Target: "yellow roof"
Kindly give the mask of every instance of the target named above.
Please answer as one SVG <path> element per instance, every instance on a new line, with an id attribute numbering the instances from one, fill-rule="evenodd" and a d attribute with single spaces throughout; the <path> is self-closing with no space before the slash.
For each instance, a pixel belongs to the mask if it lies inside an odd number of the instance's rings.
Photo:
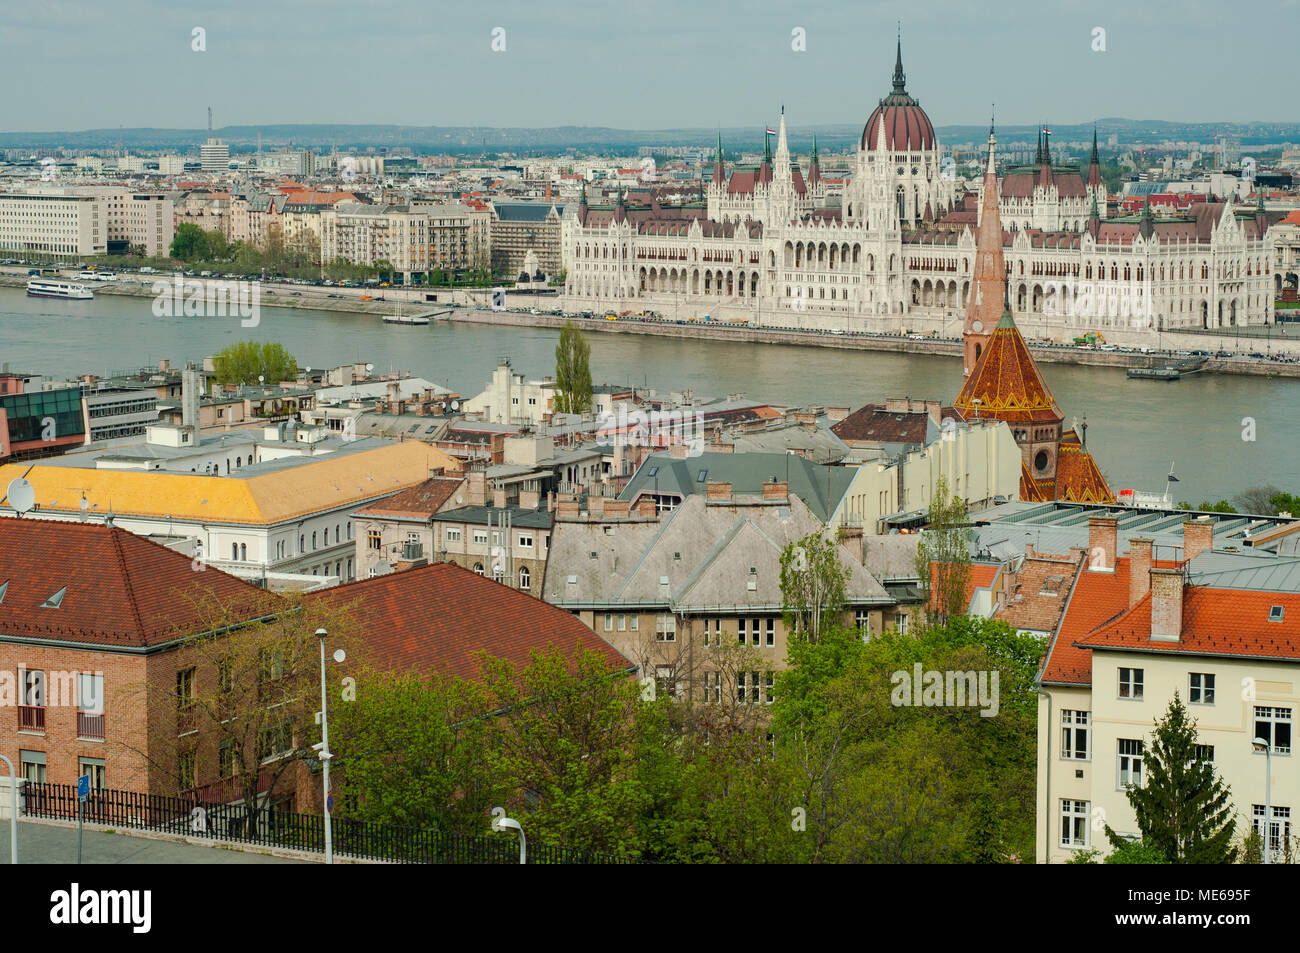
<path id="1" fill-rule="evenodd" d="M 321 511 L 361 502 L 426 481 L 432 469 L 460 470 L 460 463 L 447 453 L 415 440 L 352 453 L 326 455 L 315 461 L 269 473 L 241 477 L 238 473 L 219 477 L 157 471 L 116 470 L 18 464 L 0 465 L 0 494 L 12 479 L 23 476 L 33 485 L 39 510 L 79 513 L 83 495 L 91 506 L 89 512 L 102 516 L 110 511 L 118 515 L 243 524 L 267 525 L 303 517 Z"/>

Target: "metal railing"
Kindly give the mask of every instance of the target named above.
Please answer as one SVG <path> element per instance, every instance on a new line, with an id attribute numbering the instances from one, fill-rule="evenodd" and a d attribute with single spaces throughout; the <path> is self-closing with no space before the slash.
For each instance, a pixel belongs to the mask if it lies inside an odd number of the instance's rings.
<path id="1" fill-rule="evenodd" d="M 84 809 L 84 821 L 126 829 L 141 829 L 321 853 L 324 849 L 324 816 L 283 811 L 273 805 L 260 809 L 252 819 L 242 801 L 224 803 L 109 789 L 92 789 Z M 518 864 L 519 844 L 511 835 L 467 835 L 353 819 L 336 814 L 331 818 L 334 853 L 343 856 L 399 863 Z M 75 821 L 79 813 L 76 785 L 26 783 L 24 816 Z M 527 855 L 529 864 L 616 864 L 641 863 L 639 859 L 610 853 L 537 844 L 529 842 Z"/>
<path id="2" fill-rule="evenodd" d="M 18 729 L 29 731 L 45 731 L 45 708 L 41 706 L 18 705 Z"/>
<path id="3" fill-rule="evenodd" d="M 78 711 L 77 716 L 77 732 L 78 738 L 97 740 L 104 740 L 104 714 Z"/>

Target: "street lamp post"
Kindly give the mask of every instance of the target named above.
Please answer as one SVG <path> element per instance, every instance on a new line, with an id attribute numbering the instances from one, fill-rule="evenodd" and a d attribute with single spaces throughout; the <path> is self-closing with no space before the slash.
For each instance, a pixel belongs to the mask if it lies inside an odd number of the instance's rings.
<path id="1" fill-rule="evenodd" d="M 11 864 L 18 865 L 18 797 L 17 792 L 18 778 L 13 763 L 7 756 L 0 754 L 0 758 L 8 767 L 10 777 L 11 797 Z"/>
<path id="2" fill-rule="evenodd" d="M 324 814 L 325 864 L 333 864 L 330 780 L 330 761 L 332 757 L 328 744 L 327 696 L 325 660 L 325 639 L 328 633 L 326 629 L 322 628 L 316 631 L 320 647 L 321 709 L 320 716 L 322 732 L 322 741 L 316 746 L 323 768 Z M 337 649 L 332 657 L 339 664 L 347 658 L 343 649 Z"/>
<path id="3" fill-rule="evenodd" d="M 518 833 L 520 841 L 520 865 L 526 865 L 526 838 L 519 822 L 504 815 L 504 810 L 496 807 L 491 827 L 495 831 L 508 830 L 514 830 Z"/>
<path id="4" fill-rule="evenodd" d="M 1253 740 L 1254 749 L 1266 753 L 1266 789 L 1263 843 L 1261 853 L 1261 863 L 1266 864 L 1270 863 L 1271 842 L 1271 745 L 1269 741 L 1258 737 Z"/>

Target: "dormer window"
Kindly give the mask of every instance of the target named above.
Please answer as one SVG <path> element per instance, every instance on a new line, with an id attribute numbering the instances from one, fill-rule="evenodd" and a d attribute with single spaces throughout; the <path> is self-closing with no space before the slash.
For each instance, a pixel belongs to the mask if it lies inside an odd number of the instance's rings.
<path id="1" fill-rule="evenodd" d="M 1284 615 L 1284 607 L 1280 605 L 1274 605 L 1270 607 L 1268 619 L 1269 622 L 1282 622 Z M 0 595 L 2 595 L 2 590 L 0 590 Z"/>
<path id="2" fill-rule="evenodd" d="M 41 604 L 40 608 L 51 608 L 56 609 L 60 607 L 66 592 L 66 586 L 57 591 Z"/>

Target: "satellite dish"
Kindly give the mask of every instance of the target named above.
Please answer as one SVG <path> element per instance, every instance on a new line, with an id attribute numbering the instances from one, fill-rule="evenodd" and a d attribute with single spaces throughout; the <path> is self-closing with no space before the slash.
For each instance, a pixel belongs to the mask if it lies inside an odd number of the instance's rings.
<path id="1" fill-rule="evenodd" d="M 10 482 L 6 491 L 10 506 L 20 515 L 31 510 L 35 503 L 35 493 L 33 485 L 24 478 L 17 478 Z"/>
<path id="2" fill-rule="evenodd" d="M 460 407 L 460 402 L 457 400 L 452 400 L 450 404 L 452 411 L 458 411 Z"/>

